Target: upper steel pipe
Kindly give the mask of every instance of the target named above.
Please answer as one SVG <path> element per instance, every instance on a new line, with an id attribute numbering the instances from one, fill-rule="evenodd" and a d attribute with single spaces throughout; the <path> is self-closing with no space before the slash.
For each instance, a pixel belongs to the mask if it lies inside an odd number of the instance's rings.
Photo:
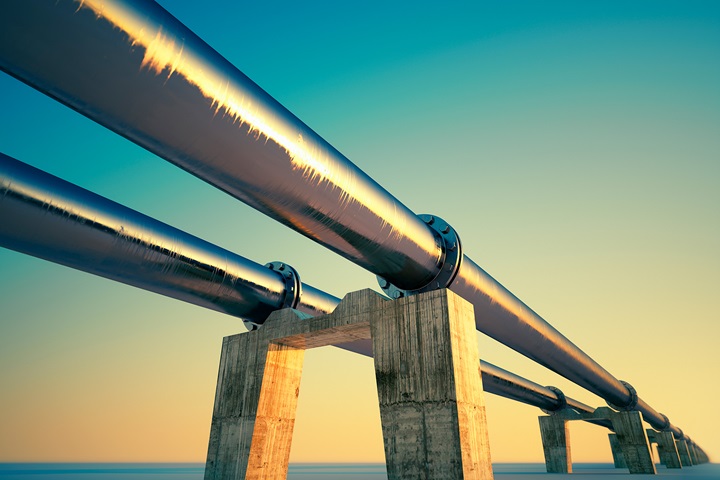
<path id="1" fill-rule="evenodd" d="M 0 68 L 341 255 L 404 289 L 417 289 L 429 284 L 440 272 L 444 252 L 436 235 L 412 212 L 156 3 L 138 0 L 4 0 L 0 17 Z M 465 256 L 451 289 L 475 305 L 478 329 L 618 406 L 628 405 L 632 399 L 625 386 Z"/>
<path id="2" fill-rule="evenodd" d="M 279 273 L 77 186 L 0 153 L 0 246 L 235 316 L 261 324 L 272 311 L 282 308 L 286 294 L 285 283 Z M 486 391 L 547 410 L 554 410 L 564 406 L 554 391 L 481 360 L 483 385 Z M 304 283 L 297 308 L 313 316 L 332 312 L 341 299 Z M 372 346 L 367 342 L 352 349 L 372 357 Z M 567 398 L 568 405 L 577 410 L 592 411 L 590 407 Z"/>

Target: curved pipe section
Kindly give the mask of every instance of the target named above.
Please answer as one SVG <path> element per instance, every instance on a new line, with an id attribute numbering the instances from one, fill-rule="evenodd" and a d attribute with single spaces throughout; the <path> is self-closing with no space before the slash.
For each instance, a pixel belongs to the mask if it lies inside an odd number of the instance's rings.
<path id="1" fill-rule="evenodd" d="M 6 0 L 1 7 L 0 28 L 11 42 L 0 42 L 0 68 L 140 145 L 401 288 L 412 290 L 428 285 L 442 267 L 443 247 L 431 230 L 407 208 L 156 3 L 138 0 Z M 466 256 L 451 289 L 475 305 L 478 329 L 621 408 L 632 400 L 625 386 L 474 263 Z M 659 417 L 643 402 L 649 422 L 654 426 Z"/>

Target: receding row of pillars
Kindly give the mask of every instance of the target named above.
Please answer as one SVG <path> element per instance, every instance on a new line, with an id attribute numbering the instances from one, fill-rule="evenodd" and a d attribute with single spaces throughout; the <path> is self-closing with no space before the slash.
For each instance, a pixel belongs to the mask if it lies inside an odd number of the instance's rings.
<path id="1" fill-rule="evenodd" d="M 614 433 L 608 434 L 615 468 L 628 468 L 630 473 L 643 474 L 657 474 L 652 453 L 652 444 L 656 444 L 660 463 L 670 470 L 709 462 L 707 455 L 693 443 L 674 438 L 673 432 L 644 429 L 641 414 L 636 411 L 624 411 L 618 412 L 606 407 L 599 407 L 592 413 L 580 413 L 568 408 L 539 417 L 540 427 L 547 473 L 572 473 L 572 465 L 568 426 L 568 422 L 579 420 L 589 421 L 598 420 L 610 421 Z"/>

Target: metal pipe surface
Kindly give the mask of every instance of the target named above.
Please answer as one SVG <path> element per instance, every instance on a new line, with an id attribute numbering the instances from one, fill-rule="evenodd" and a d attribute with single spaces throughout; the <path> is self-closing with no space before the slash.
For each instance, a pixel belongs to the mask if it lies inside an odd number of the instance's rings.
<path id="1" fill-rule="evenodd" d="M 138 0 L 5 0 L 0 8 L 0 30 L 9 41 L 0 42 L 0 68 L 253 207 L 401 288 L 414 289 L 430 284 L 442 267 L 443 250 L 434 232 L 401 203 L 156 3 Z M 475 305 L 478 329 L 616 405 L 628 405 L 633 399 L 624 385 L 475 264 L 467 256 L 450 288 Z"/>
<path id="2" fill-rule="evenodd" d="M 272 311 L 282 308 L 286 285 L 279 273 L 19 161 L 0 153 L 0 246 L 211 309 L 261 324 Z M 483 386 L 488 392 L 547 410 L 555 410 L 562 404 L 554 391 L 481 360 Z M 341 299 L 304 283 L 298 309 L 313 316 L 333 312 Z M 366 342 L 349 349 L 372 357 L 371 342 Z M 593 409 L 568 398 L 568 404 L 574 408 Z"/>
<path id="3" fill-rule="evenodd" d="M 262 322 L 272 311 L 282 308 L 285 296 L 285 282 L 280 274 L 244 258 L 0 153 L 0 245 L 4 247 L 231 315 Z M 337 302 L 335 298 L 308 285 L 304 285 L 302 299 L 297 308 L 312 315 L 330 313 Z"/>

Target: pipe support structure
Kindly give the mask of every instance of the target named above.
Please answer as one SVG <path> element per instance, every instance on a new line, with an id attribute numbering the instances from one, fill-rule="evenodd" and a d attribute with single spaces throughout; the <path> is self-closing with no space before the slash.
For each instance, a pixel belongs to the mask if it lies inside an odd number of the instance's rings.
<path id="1" fill-rule="evenodd" d="M 9 41 L 0 42 L 0 69 L 30 85 L 313 240 L 404 290 L 421 289 L 437 278 L 443 265 L 443 246 L 431 227 L 155 2 L 139 0 L 5 0 L 0 8 L 0 30 Z M 619 407 L 631 403 L 632 395 L 623 384 L 465 255 L 449 288 L 474 305 L 477 329 Z M 639 398 L 637 407 L 653 427 L 666 424 L 660 415 Z"/>
<path id="2" fill-rule="evenodd" d="M 271 312 L 283 308 L 294 308 L 313 316 L 331 313 L 341 300 L 310 285 L 300 283 L 300 275 L 287 264 L 275 261 L 263 266 L 40 170 L 0 153 L 0 246 L 76 269 L 241 318 L 252 328 L 263 322 Z M 544 409 L 555 410 L 562 406 L 557 392 L 481 360 L 482 380 L 486 390 L 490 393 Z M 372 357 L 372 346 L 366 343 L 355 342 L 341 347 Z M 568 398 L 567 405 L 579 411 L 592 412 L 593 408 Z"/>

